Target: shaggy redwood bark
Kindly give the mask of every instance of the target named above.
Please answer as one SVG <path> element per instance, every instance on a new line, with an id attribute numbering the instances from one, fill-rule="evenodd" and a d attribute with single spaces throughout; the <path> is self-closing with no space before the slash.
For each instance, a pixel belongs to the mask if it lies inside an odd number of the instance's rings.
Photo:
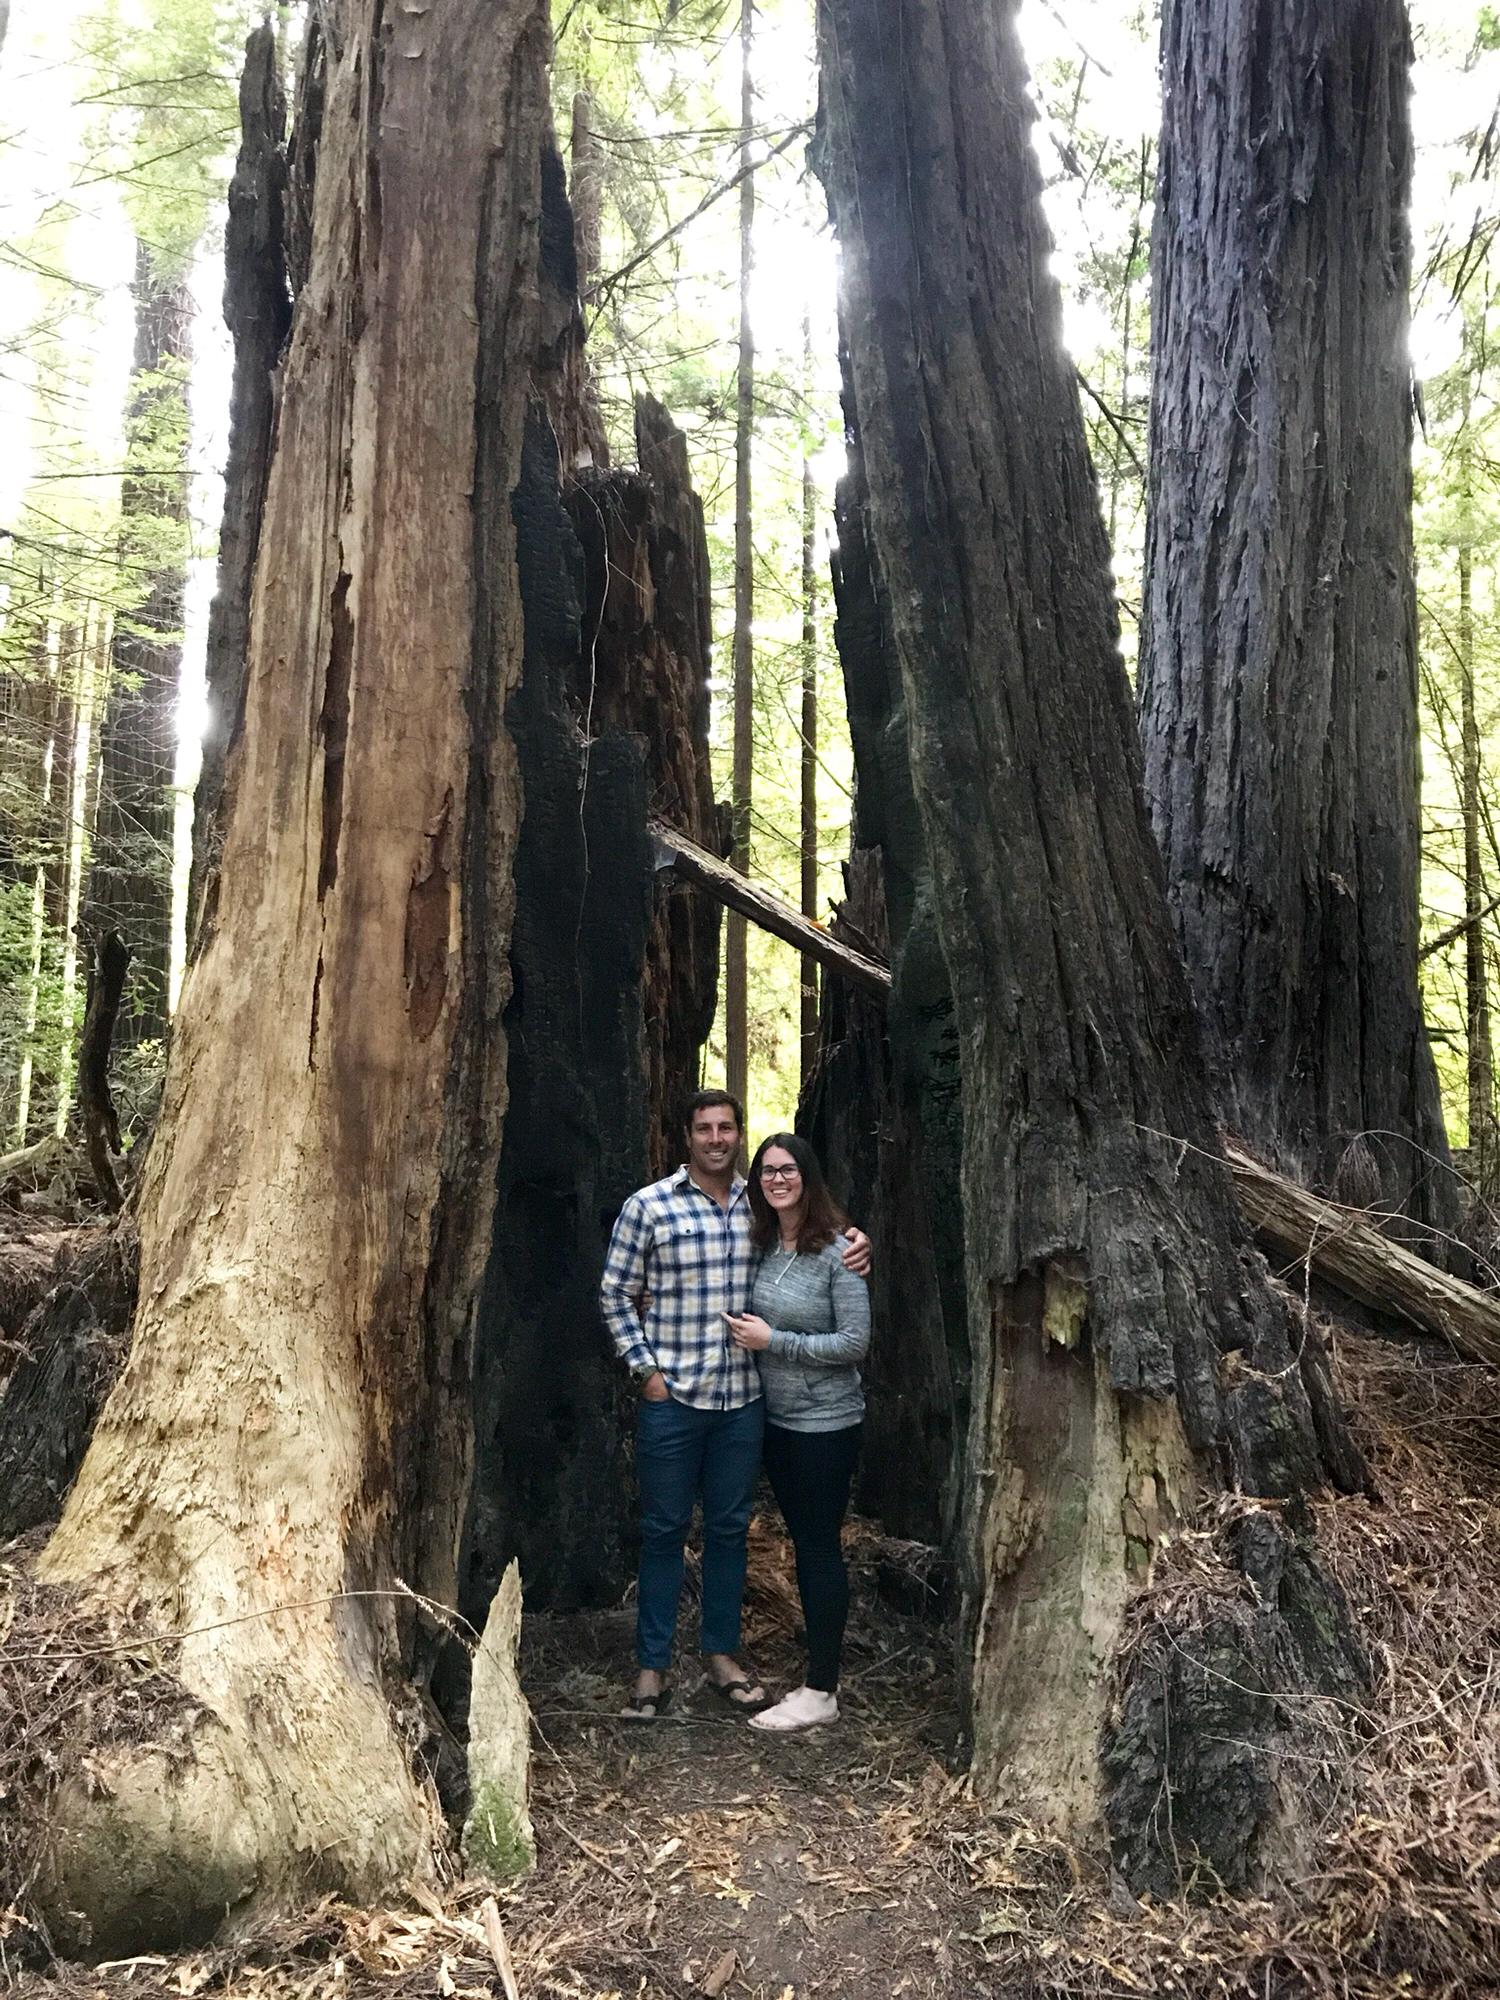
<path id="1" fill-rule="evenodd" d="M 239 92 L 242 143 L 229 189 L 225 244 L 224 316 L 235 345 L 217 584 L 209 615 L 206 661 L 208 717 L 203 739 L 203 760 L 194 802 L 193 859 L 188 903 L 190 948 L 196 950 L 204 923 L 211 922 L 221 845 L 226 757 L 243 719 L 252 584 L 272 449 L 276 394 L 275 375 L 292 318 L 285 250 L 285 111 L 274 32 L 267 23 L 249 35 Z"/>
<path id="2" fill-rule="evenodd" d="M 46 1577 L 133 1600 L 182 1638 L 169 1663 L 203 1713 L 181 1757 L 144 1744 L 100 1751 L 98 1784 L 66 1794 L 49 1886 L 53 1914 L 83 1911 L 98 1950 L 205 1932 L 233 1908 L 331 1892 L 368 1899 L 431 1869 L 435 1825 L 409 1760 L 411 1589 L 451 1604 L 469 1466 L 469 1360 L 475 1301 L 488 1253 L 505 1084 L 502 1012 L 519 794 L 502 710 L 521 658 L 511 505 L 537 320 L 535 272 L 547 28 L 536 0 L 451 0 L 440 9 L 388 17 L 373 0 L 343 0 L 333 10 L 306 283 L 299 298 L 266 503 L 249 637 L 246 716 L 225 830 L 217 921 L 186 982 L 141 1208 L 141 1305 L 130 1356 L 43 1563 Z"/>
<path id="3" fill-rule="evenodd" d="M 149 245 L 138 241 L 135 280 L 136 336 L 126 430 L 130 468 L 121 488 L 121 557 L 141 598 L 114 620 L 108 690 L 100 728 L 98 803 L 84 903 L 84 926 L 98 936 L 118 928 L 130 949 L 134 970 L 119 1037 L 124 1046 L 165 1037 L 168 1024 L 177 721 L 187 564 L 189 555 L 187 375 L 191 356 L 192 296 L 186 281 L 158 272 Z"/>
<path id="4" fill-rule="evenodd" d="M 1105 1777 L 1099 1747 L 1132 1579 L 1201 1493 L 1224 1485 L 1291 1502 L 1347 1455 L 1306 1335 L 1300 1348 L 1235 1210 L 1140 782 L 1140 745 L 1116 639 L 1108 552 L 1062 331 L 1012 3 L 979 9 L 961 0 L 822 0 L 819 31 L 830 193 L 843 256 L 850 380 L 907 708 L 909 757 L 960 1040 L 963 1093 L 962 1181 L 973 1371 L 965 1536 L 965 1672 L 977 1784 L 1076 1832 L 1099 1827 L 1109 1782 L 1118 1858 L 1141 1883 L 1198 1860 L 1241 1881 L 1266 1857 L 1276 1801 L 1266 1773 L 1274 1728 L 1227 1747 L 1182 1702 L 1163 1731 L 1127 1669 Z M 1266 1617 L 1277 1642 L 1317 1681 L 1321 1664 L 1274 1602 Z M 1348 1622 L 1333 1588 L 1311 1562 L 1309 1594 L 1340 1641 Z M 1238 1757 L 1254 1812 L 1215 1814 Z M 1141 1805 L 1151 1785 L 1184 1803 L 1175 1821 Z M 1246 1636 L 1245 1677 L 1269 1671 Z"/>
<path id="5" fill-rule="evenodd" d="M 1147 786 L 1182 943 L 1211 1041 L 1222 1058 L 1227 1121 L 1288 1176 L 1451 1230 L 1457 1207 L 1417 979 L 1419 820 L 1415 601 L 1411 534 L 1409 302 L 1410 46 L 1404 0 L 1306 6 L 1295 0 L 1173 0 L 1163 27 L 1164 116 L 1153 254 L 1152 444 L 1141 704 Z"/>

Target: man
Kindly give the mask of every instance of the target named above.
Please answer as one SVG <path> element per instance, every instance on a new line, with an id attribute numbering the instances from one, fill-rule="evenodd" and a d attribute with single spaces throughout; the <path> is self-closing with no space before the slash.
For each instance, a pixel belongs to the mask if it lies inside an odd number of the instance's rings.
<path id="1" fill-rule="evenodd" d="M 639 1390 L 636 1455 L 641 1511 L 636 1690 L 622 1713 L 633 1720 L 654 1721 L 667 1704 L 663 1677 L 670 1664 L 688 1535 L 695 1501 L 701 1501 L 703 1518 L 701 1645 L 711 1687 L 731 1705 L 751 1712 L 765 1704 L 765 1691 L 742 1672 L 737 1660 L 749 1519 L 760 1462 L 764 1412 L 755 1357 L 732 1342 L 723 1315 L 747 1309 L 753 1270 L 748 1189 L 736 1170 L 743 1139 L 743 1108 L 728 1092 L 700 1091 L 686 1109 L 687 1162 L 674 1173 L 628 1198 L 614 1228 L 601 1286 L 601 1308 L 615 1348 Z M 862 1275 L 870 1266 L 869 1241 L 852 1229 L 845 1261 Z"/>

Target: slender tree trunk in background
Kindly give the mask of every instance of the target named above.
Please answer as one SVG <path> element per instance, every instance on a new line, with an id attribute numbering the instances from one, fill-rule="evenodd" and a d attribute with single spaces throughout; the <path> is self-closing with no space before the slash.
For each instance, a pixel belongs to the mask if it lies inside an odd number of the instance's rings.
<path id="1" fill-rule="evenodd" d="M 6 623 L 16 629 L 15 651 L 25 660 L 19 671 L 0 675 L 0 882 L 12 884 L 32 882 L 39 836 L 36 812 L 55 696 L 50 660 L 54 584 L 39 557 L 32 582 L 15 579 Z M 26 596 L 18 607 L 14 600 L 24 592 Z"/>
<path id="2" fill-rule="evenodd" d="M 822 0 L 819 39 L 830 195 L 841 249 L 853 403 L 908 713 L 911 771 L 932 868 L 937 922 L 962 1034 L 964 1216 L 973 1361 L 962 1659 L 977 1785 L 1077 1834 L 1109 1822 L 1119 1864 L 1133 1882 L 1163 1887 L 1200 1862 L 1226 1884 L 1252 1878 L 1280 1838 L 1269 1754 L 1275 1721 L 1249 1691 L 1277 1660 L 1280 1683 L 1353 1686 L 1360 1666 L 1341 1598 L 1270 1507 L 1232 1552 L 1264 1589 L 1264 1626 L 1170 1631 L 1112 1683 L 1131 1582 L 1200 1495 L 1222 1486 L 1293 1503 L 1333 1465 L 1356 1474 L 1310 1328 L 1293 1331 L 1235 1208 L 1140 783 L 1139 741 L 1114 629 L 1108 549 L 1062 328 L 1013 4 L 979 7 L 970 0 Z M 1294 1623 L 1280 1586 L 1293 1572 L 1322 1623 Z M 1231 1687 L 1205 1675 L 1203 1646 Z"/>
<path id="3" fill-rule="evenodd" d="M 749 874 L 753 770 L 753 615 L 752 457 L 754 422 L 754 345 L 750 306 L 756 178 L 749 170 L 753 144 L 753 0 L 741 0 L 741 179 L 739 192 L 740 304 L 735 461 L 736 497 L 733 656 L 733 735 L 731 793 L 731 862 L 742 874 Z M 747 928 L 745 918 L 731 911 L 726 918 L 725 1020 L 726 1024 L 726 1088 L 744 1105 L 748 1089 L 748 1003 Z"/>
<path id="4" fill-rule="evenodd" d="M 1152 443 L 1141 707 L 1148 794 L 1190 973 L 1223 1074 L 1227 1123 L 1289 1176 L 1445 1230 L 1456 1222 L 1456 1198 L 1417 980 L 1419 839 L 1416 635 L 1411 528 L 1409 306 L 1409 37 L 1404 0 L 1351 0 L 1328 8 L 1287 0 L 1170 0 L 1163 25 L 1164 118 L 1155 227 Z"/>
<path id="5" fill-rule="evenodd" d="M 572 101 L 569 184 L 574 227 L 579 293 L 583 297 L 600 275 L 601 237 L 602 161 L 593 123 L 594 108 L 591 94 L 579 90 Z"/>
<path id="6" fill-rule="evenodd" d="M 800 816 L 801 906 L 803 914 L 815 920 L 819 917 L 817 774 L 818 711 L 817 690 L 817 583 L 816 552 L 817 496 L 811 461 L 805 454 L 802 471 L 802 630 Z M 804 954 L 800 969 L 800 1090 L 806 1091 L 817 1056 L 819 1019 L 818 974 L 817 963 Z M 811 320 L 803 318 L 805 368 L 810 384 Z"/>
<path id="7" fill-rule="evenodd" d="M 1134 285 L 1135 264 L 1140 248 L 1144 216 L 1150 193 L 1147 168 L 1148 146 L 1143 140 L 1136 206 L 1124 263 L 1120 305 L 1119 362 L 1119 428 L 1114 437 L 1111 449 L 1107 529 L 1111 550 L 1118 551 L 1119 508 L 1127 474 L 1127 428 L 1130 422 L 1130 403 L 1133 386 L 1132 368 L 1135 356 L 1133 333 Z"/>
<path id="8" fill-rule="evenodd" d="M 1494 1199 L 1500 1140 L 1496 1119 L 1493 1051 L 1483 913 L 1489 899 L 1481 849 L 1483 760 L 1475 690 L 1473 593 L 1473 478 L 1469 378 L 1466 374 L 1462 429 L 1459 447 L 1458 642 L 1461 707 L 1461 811 L 1463 823 L 1466 1002 L 1466 1057 L 1469 1172 L 1485 1199 Z"/>
<path id="9" fill-rule="evenodd" d="M 245 719 L 225 830 L 216 923 L 183 988 L 160 1127 L 142 1187 L 141 1305 L 131 1351 L 41 1568 L 188 1636 L 163 1659 L 204 1713 L 181 1758 L 144 1743 L 99 1750 L 97 1784 L 67 1789 L 47 1888 L 55 1920 L 82 1911 L 96 1952 L 203 1934 L 230 1910 L 331 1893 L 371 1901 L 432 1868 L 433 1817 L 410 1762 L 412 1610 L 397 1581 L 451 1605 L 471 1457 L 469 1361 L 476 1296 L 488 1256 L 504 1098 L 511 870 L 521 800 L 502 714 L 521 646 L 511 509 L 537 318 L 536 251 L 548 33 L 539 0 L 464 0 L 390 20 L 373 0 L 343 0 L 332 10 L 305 288 L 299 297 L 267 490 L 248 646 Z"/>
<path id="10" fill-rule="evenodd" d="M 225 243 L 224 315 L 235 347 L 216 590 L 209 613 L 206 649 L 208 716 L 203 738 L 203 758 L 194 803 L 193 853 L 188 903 L 188 953 L 195 955 L 212 920 L 224 824 L 226 759 L 243 722 L 251 595 L 274 434 L 275 376 L 292 318 L 285 250 L 285 111 L 274 31 L 264 24 L 249 35 L 239 90 L 241 145 L 229 188 Z"/>
<path id="11" fill-rule="evenodd" d="M 107 676 L 109 635 L 107 618 L 101 611 L 95 634 L 80 654 L 78 690 L 74 713 L 74 740 L 70 763 L 71 784 L 67 808 L 67 844 L 64 906 L 59 920 L 62 938 L 59 1025 L 60 1066 L 53 1128 L 59 1138 L 65 1133 L 72 1104 L 76 1057 L 75 1044 L 80 953 L 77 929 L 80 912 L 86 847 L 97 760 L 93 753 L 95 717 L 99 695 Z"/>
<path id="12" fill-rule="evenodd" d="M 0 882 L 12 891 L 14 918 L 25 922 L 26 948 L 13 962 L 16 1005 L 8 1030 L 3 1079 L 4 1145 L 24 1145 L 30 1110 L 30 1082 L 33 1063 L 30 998 L 35 994 L 34 968 L 38 948 L 37 871 L 45 837 L 45 813 L 41 805 L 51 739 L 56 693 L 53 665 L 55 584 L 39 554 L 31 580 L 16 575 L 6 616 L 17 670 L 0 675 Z"/>
<path id="13" fill-rule="evenodd" d="M 79 714 L 84 679 L 88 672 L 89 631 L 87 616 L 82 623 L 63 627 L 59 641 L 56 691 L 52 724 L 47 819 L 43 852 L 45 876 L 44 900 L 47 923 L 60 930 L 68 901 L 69 832 Z"/>
<path id="14" fill-rule="evenodd" d="M 141 595 L 114 623 L 109 687 L 100 728 L 100 793 L 83 920 L 95 936 L 118 927 L 132 954 L 133 976 L 119 1031 L 120 1047 L 165 1037 L 168 1025 L 178 699 L 189 539 L 187 382 L 193 303 L 187 281 L 163 277 L 155 270 L 149 245 L 138 242 L 134 286 L 136 329 L 132 378 L 126 417 L 128 472 L 121 489 L 121 556 Z"/>
<path id="15" fill-rule="evenodd" d="M 49 881 L 50 837 L 53 831 L 53 790 L 66 635 L 50 624 L 46 643 L 48 672 L 39 687 L 38 713 L 40 756 L 34 796 L 29 803 L 29 871 L 31 887 L 28 952 L 23 981 L 22 1020 L 16 1096 L 15 1144 L 26 1144 L 32 1123 L 41 991 L 47 931 L 47 893 Z"/>

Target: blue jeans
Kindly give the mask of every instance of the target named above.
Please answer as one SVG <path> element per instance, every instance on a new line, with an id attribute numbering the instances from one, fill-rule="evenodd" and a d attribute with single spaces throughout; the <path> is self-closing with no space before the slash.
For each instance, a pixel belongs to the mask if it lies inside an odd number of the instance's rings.
<path id="1" fill-rule="evenodd" d="M 763 1399 L 729 1410 L 698 1410 L 670 1399 L 655 1402 L 642 1398 L 638 1404 L 636 1459 L 641 1515 L 641 1545 L 638 1588 L 637 1659 L 640 1668 L 664 1672 L 670 1665 L 684 1566 L 684 1552 L 695 1501 L 701 1498 L 703 1518 L 701 1649 L 706 1653 L 733 1653 L 738 1649 L 746 1560 L 746 1538 L 761 1455 L 764 1420 Z"/>

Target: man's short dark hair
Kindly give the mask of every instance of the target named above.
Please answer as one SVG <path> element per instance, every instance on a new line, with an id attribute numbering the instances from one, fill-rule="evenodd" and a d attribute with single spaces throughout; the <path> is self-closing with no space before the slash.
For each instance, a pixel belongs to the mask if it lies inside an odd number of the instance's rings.
<path id="1" fill-rule="evenodd" d="M 684 1109 L 683 1128 L 685 1132 L 690 1133 L 695 1119 L 699 1112 L 726 1105 L 733 1111 L 737 1129 L 743 1134 L 745 1127 L 745 1119 L 743 1107 L 733 1095 L 722 1089 L 700 1090 L 689 1099 Z"/>

